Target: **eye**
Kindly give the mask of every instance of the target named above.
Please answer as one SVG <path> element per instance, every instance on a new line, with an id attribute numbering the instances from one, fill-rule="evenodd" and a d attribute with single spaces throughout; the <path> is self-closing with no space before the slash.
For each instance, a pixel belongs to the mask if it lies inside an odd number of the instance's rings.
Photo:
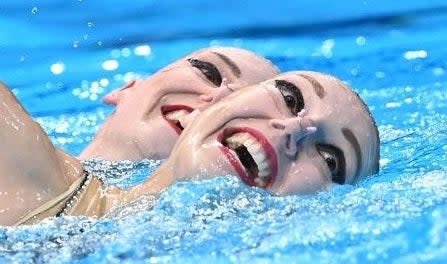
<path id="1" fill-rule="evenodd" d="M 293 115 L 297 115 L 303 108 L 304 110 L 304 102 L 303 97 L 299 89 L 293 84 L 284 80 L 275 80 L 275 84 L 276 86 L 280 91 L 283 96 L 285 102 L 287 106 L 290 110 Z"/>
<path id="2" fill-rule="evenodd" d="M 218 87 L 221 85 L 222 81 L 222 77 L 218 69 L 211 63 L 203 61 L 196 59 L 190 58 L 186 60 L 194 67 L 200 70 L 208 80 Z"/>
<path id="3" fill-rule="evenodd" d="M 339 184 L 345 184 L 345 160 L 343 152 L 335 146 L 323 144 L 317 144 L 316 147 L 319 154 L 323 158 L 327 165 L 331 173 L 332 177 L 332 181 Z"/>

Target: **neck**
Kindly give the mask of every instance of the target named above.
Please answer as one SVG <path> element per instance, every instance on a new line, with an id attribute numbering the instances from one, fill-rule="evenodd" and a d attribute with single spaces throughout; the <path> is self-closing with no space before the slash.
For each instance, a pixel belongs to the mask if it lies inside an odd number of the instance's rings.
<path id="1" fill-rule="evenodd" d="M 80 159 L 84 160 L 94 158 L 100 158 L 111 161 L 131 160 L 134 161 L 142 159 L 142 155 L 138 152 L 136 147 L 129 141 L 123 142 L 122 139 L 112 134 L 106 134 L 104 131 L 108 129 L 101 129 L 90 144 L 83 150 L 79 156 Z"/>

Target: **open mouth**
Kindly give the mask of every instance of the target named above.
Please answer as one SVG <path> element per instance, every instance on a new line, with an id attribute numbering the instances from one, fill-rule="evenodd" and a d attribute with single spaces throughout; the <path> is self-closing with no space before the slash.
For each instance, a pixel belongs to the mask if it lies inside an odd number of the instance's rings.
<path id="1" fill-rule="evenodd" d="M 194 111 L 194 108 L 184 105 L 163 105 L 161 108 L 161 112 L 163 117 L 178 134 L 180 135 L 184 128 L 181 123 L 181 118 L 187 115 L 193 111 Z"/>
<path id="2" fill-rule="evenodd" d="M 218 139 L 222 145 L 221 150 L 229 160 L 241 178 L 247 185 L 267 188 L 273 184 L 277 173 L 277 159 L 274 149 L 265 137 L 258 131 L 251 128 L 226 128 Z"/>

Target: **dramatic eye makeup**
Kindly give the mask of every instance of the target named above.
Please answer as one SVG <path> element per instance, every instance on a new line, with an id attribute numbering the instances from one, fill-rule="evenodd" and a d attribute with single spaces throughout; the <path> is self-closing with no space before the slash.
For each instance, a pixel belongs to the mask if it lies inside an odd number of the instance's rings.
<path id="1" fill-rule="evenodd" d="M 317 144 L 316 147 L 319 154 L 324 160 L 330 172 L 332 177 L 332 181 L 339 184 L 345 184 L 345 158 L 343 152 L 335 146 L 327 144 Z"/>
<path id="2" fill-rule="evenodd" d="M 279 90 L 283 96 L 285 102 L 287 106 L 290 110 L 293 115 L 297 115 L 303 108 L 304 110 L 304 102 L 303 97 L 300 91 L 294 84 L 284 80 L 275 80 L 275 85 Z"/>
<path id="3" fill-rule="evenodd" d="M 194 67 L 200 70 L 208 80 L 212 82 L 215 86 L 219 87 L 221 85 L 222 81 L 222 77 L 218 69 L 211 63 L 199 60 L 199 59 L 190 58 L 186 60 Z"/>

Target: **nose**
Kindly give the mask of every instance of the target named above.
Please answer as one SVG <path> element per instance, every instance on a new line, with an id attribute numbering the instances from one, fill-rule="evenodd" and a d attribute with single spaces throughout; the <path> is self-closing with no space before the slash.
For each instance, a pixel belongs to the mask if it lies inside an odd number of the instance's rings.
<path id="1" fill-rule="evenodd" d="M 113 105 L 117 105 L 119 101 L 121 96 L 121 92 L 127 89 L 132 88 L 134 87 L 137 81 L 138 80 L 132 80 L 124 86 L 118 89 L 116 89 L 109 93 L 103 98 L 103 102 L 106 104 Z"/>
<path id="2" fill-rule="evenodd" d="M 283 119 L 274 119 L 270 120 L 270 125 L 275 128 L 283 131 L 283 134 L 286 138 L 286 142 L 283 146 L 283 151 L 287 157 L 291 158 L 295 158 L 298 151 L 297 146 L 299 141 L 307 136 L 316 132 L 317 128 L 313 125 L 314 123 L 307 115 L 306 110 L 302 109 L 296 117 L 289 118 Z"/>
<path id="3" fill-rule="evenodd" d="M 236 84 L 228 83 L 228 80 L 224 77 L 220 86 L 220 87 L 214 89 L 210 92 L 205 94 L 200 95 L 200 99 L 205 102 L 210 103 L 214 103 L 227 96 L 233 92 L 236 88 Z"/>

